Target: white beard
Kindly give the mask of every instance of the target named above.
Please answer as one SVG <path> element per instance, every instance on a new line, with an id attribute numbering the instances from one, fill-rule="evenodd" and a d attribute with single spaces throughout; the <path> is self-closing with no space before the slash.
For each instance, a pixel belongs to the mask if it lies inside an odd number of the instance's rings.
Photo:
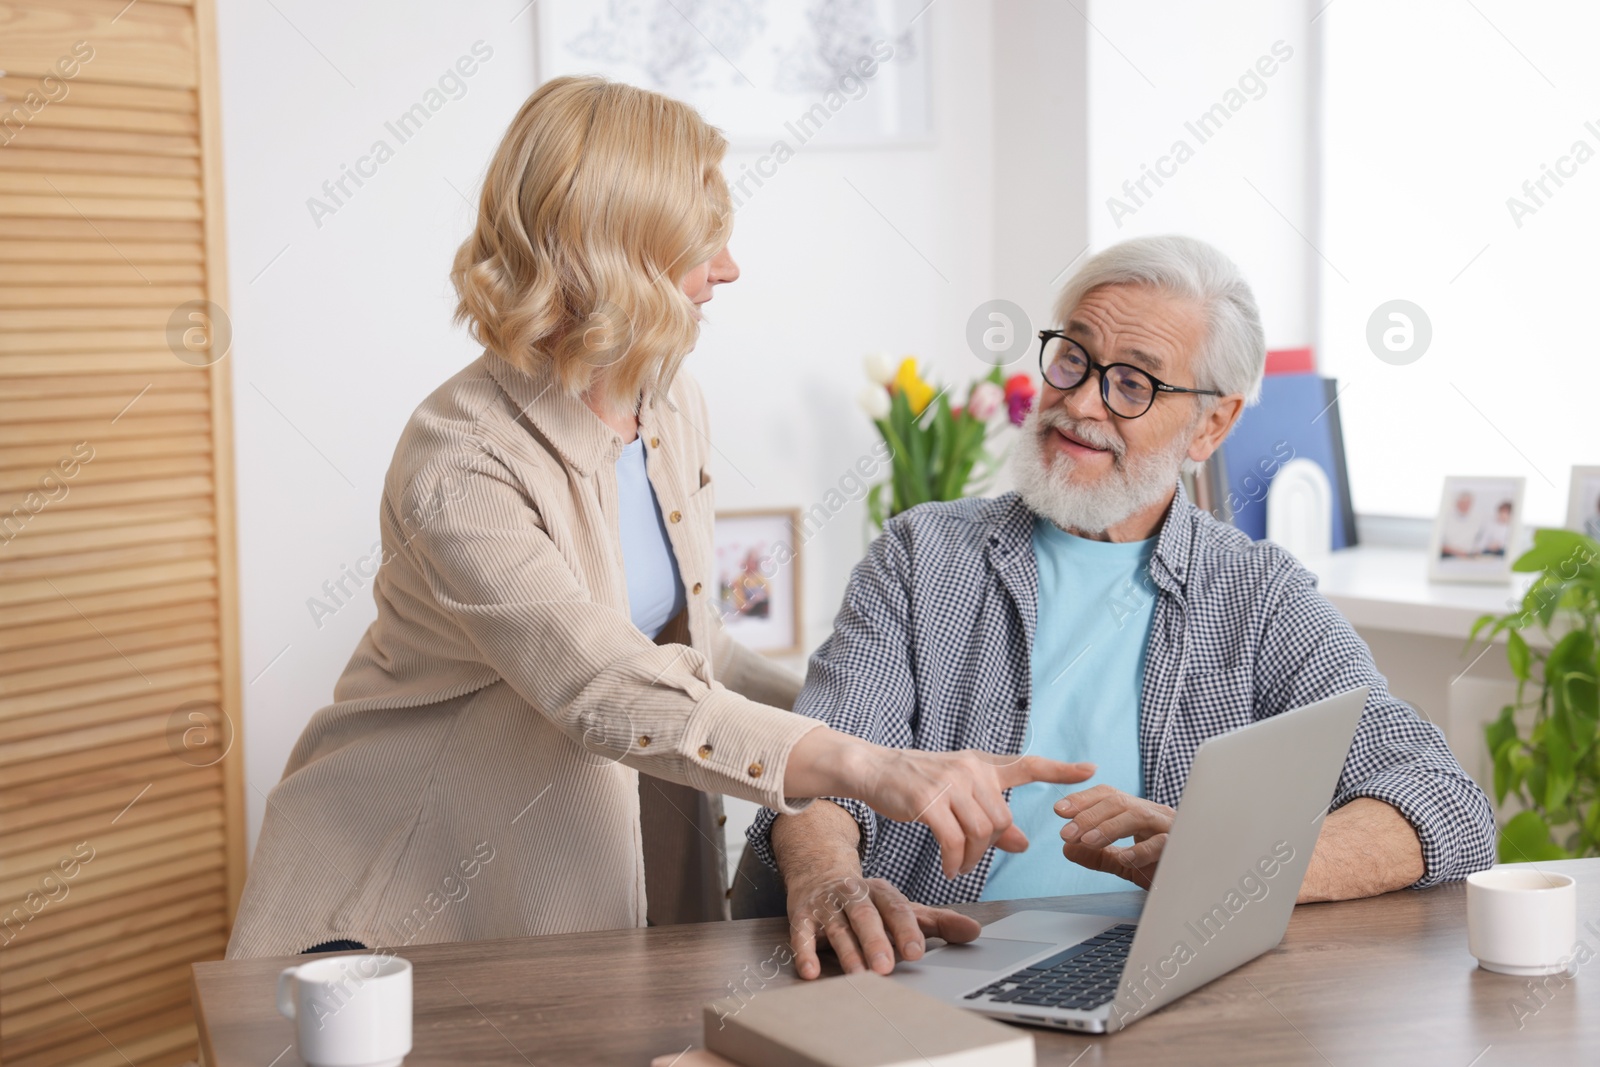
<path id="1" fill-rule="evenodd" d="M 1096 538 L 1139 511 L 1154 505 L 1173 490 L 1187 456 L 1190 432 L 1179 433 L 1166 451 L 1129 459 L 1126 443 L 1088 420 L 1075 419 L 1057 407 L 1045 412 L 1037 408 L 1027 416 L 1008 465 L 1017 490 L 1030 509 L 1064 529 Z M 1113 452 L 1113 468 L 1093 484 L 1076 485 L 1067 480 L 1076 461 L 1065 453 L 1046 452 L 1045 435 L 1060 426 L 1094 446 L 1107 448 Z"/>

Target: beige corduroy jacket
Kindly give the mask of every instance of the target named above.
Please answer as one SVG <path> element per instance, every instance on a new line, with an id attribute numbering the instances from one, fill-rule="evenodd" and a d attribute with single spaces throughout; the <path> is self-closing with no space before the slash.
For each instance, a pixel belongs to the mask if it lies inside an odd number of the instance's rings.
<path id="1" fill-rule="evenodd" d="M 698 386 L 682 371 L 665 394 L 646 396 L 639 414 L 649 473 L 680 569 L 688 606 L 654 642 L 631 624 L 618 530 L 615 466 L 623 441 L 544 369 L 530 374 L 487 352 L 424 400 L 403 432 L 387 475 L 381 505 L 382 561 L 373 586 L 378 612 L 334 690 L 335 702 L 313 716 L 272 793 L 227 953 L 230 958 L 295 953 L 325 941 L 348 938 L 376 947 L 637 926 L 724 915 L 719 793 L 793 812 L 804 805 L 781 792 L 788 752 L 819 721 L 789 713 L 800 681 L 729 638 L 716 611 L 707 412 Z"/>

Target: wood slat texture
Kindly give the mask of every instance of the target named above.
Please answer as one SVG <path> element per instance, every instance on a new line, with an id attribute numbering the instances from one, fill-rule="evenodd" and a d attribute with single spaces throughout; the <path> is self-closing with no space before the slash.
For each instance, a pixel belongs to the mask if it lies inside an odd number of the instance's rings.
<path id="1" fill-rule="evenodd" d="M 198 80 L 195 18 L 191 12 L 160 4 L 127 4 L 126 0 L 55 0 L 51 2 L 8 3 L 0 7 L 0 40 L 5 44 L 0 56 L 8 76 L 37 80 L 53 74 L 62 79 L 68 72 L 58 65 L 66 56 L 78 59 L 75 76 L 67 80 L 68 89 L 77 80 L 195 90 Z"/>
<path id="2" fill-rule="evenodd" d="M 21 445 L 48 445 L 70 449 L 72 443 L 88 439 L 92 434 L 96 441 L 112 441 L 133 438 L 158 438 L 168 435 L 210 434 L 211 426 L 209 416 L 192 415 L 146 419 L 135 407 L 138 397 L 137 393 L 128 393 L 129 408 L 118 418 L 107 424 L 102 420 L 75 419 L 44 426 L 32 424 L 0 425 L 0 450 Z"/>
<path id="3" fill-rule="evenodd" d="M 0 155 L 0 171 L 47 171 L 53 174 L 83 173 L 176 176 L 194 176 L 201 174 L 201 160 L 190 156 L 149 154 L 136 150 L 120 150 L 116 145 L 91 151 L 85 144 L 74 150 L 44 147 L 34 142 L 24 143 L 19 136 Z"/>
<path id="4" fill-rule="evenodd" d="M 239 677 L 228 359 L 200 368 L 177 358 L 166 333 L 176 308 L 200 299 L 226 306 L 212 0 L 0 0 L 0 1063 L 7 1067 L 159 1067 L 189 1062 L 198 1054 L 189 995 L 189 965 L 221 956 L 244 873 L 242 769 L 236 731 L 227 747 L 193 749 L 191 710 L 238 725 Z"/>
<path id="5" fill-rule="evenodd" d="M 23 627 L 75 618 L 94 618 L 101 611 L 119 611 L 189 602 L 197 599 L 214 598 L 219 594 L 212 574 L 189 579 L 169 573 L 154 576 L 154 581 L 143 583 L 130 583 L 130 588 L 78 594 L 67 604 L 61 596 L 56 600 L 9 606 L 4 615 L 7 627 Z"/>
<path id="6" fill-rule="evenodd" d="M 187 728 L 185 709 L 214 709 L 217 701 L 204 695 L 216 688 L 203 680 L 172 688 L 169 684 L 158 689 L 153 686 L 120 699 L 100 701 L 88 706 L 68 705 L 36 714 L 20 716 L 0 722 L 0 767 L 24 766 L 59 751 L 87 753 L 98 741 L 98 747 L 108 747 L 129 738 L 162 737 L 169 741 L 169 750 L 183 741 L 181 730 Z M 68 802 L 51 797 L 46 807 Z M 143 785 L 149 785 L 158 779 L 153 774 Z M 122 782 L 112 792 L 124 792 Z M 18 830 L 27 825 L 19 820 Z M 75 795 L 67 800 L 77 804 Z"/>
<path id="7" fill-rule="evenodd" d="M 203 297 L 203 290 L 195 286 L 157 284 L 88 286 L 67 284 L 56 286 L 21 285 L 0 286 L 0 310 L 14 310 L 68 308 L 76 310 L 138 308 L 158 309 L 163 316 L 177 305 Z"/>
<path id="8" fill-rule="evenodd" d="M 117 263 L 87 264 L 33 263 L 28 264 L 0 263 L 0 286 L 37 286 L 57 283 L 77 286 L 98 285 L 129 286 L 134 284 L 155 285 L 200 285 L 205 279 L 205 272 L 199 265 L 176 263 L 152 263 L 138 264 L 124 260 Z"/>
<path id="9" fill-rule="evenodd" d="M 102 84 L 82 78 L 71 79 L 66 95 L 58 101 L 60 106 L 108 109 L 119 113 L 129 111 L 168 112 L 190 118 L 196 111 L 196 99 L 193 91 L 161 88 L 139 87 L 123 84 Z M 28 92 L 39 90 L 39 79 L 13 75 L 0 77 L 0 93 L 13 100 L 24 98 Z M 184 128 L 193 131 L 193 125 Z"/>
<path id="10" fill-rule="evenodd" d="M 123 197 L 136 198 L 197 199 L 200 194 L 199 182 L 195 179 L 163 177 L 138 177 L 85 173 L 50 174 L 22 171 L 0 171 L 0 194 L 26 195 L 65 198 L 75 204 L 80 197 Z"/>
<path id="11" fill-rule="evenodd" d="M 149 886 L 138 891 L 67 909 L 43 911 L 6 950 L 8 956 L 24 964 L 73 952 L 85 952 L 133 933 L 160 928 L 205 912 L 209 899 L 223 887 L 220 872 L 212 872 L 177 882 Z"/>
<path id="12" fill-rule="evenodd" d="M 131 800 L 144 787 L 171 777 L 195 773 L 193 765 L 171 759 L 172 753 L 164 735 L 92 751 L 75 764 L 74 783 L 84 791 L 119 789 Z M 60 792 L 51 786 L 60 778 L 62 767 L 60 760 L 40 760 L 6 767 L 6 788 L 0 792 L 0 811 L 13 811 L 59 798 Z M 213 686 L 171 692 L 169 698 L 179 704 L 198 703 L 216 704 L 219 690 Z M 223 768 L 212 765 L 216 773 L 222 773 Z"/>

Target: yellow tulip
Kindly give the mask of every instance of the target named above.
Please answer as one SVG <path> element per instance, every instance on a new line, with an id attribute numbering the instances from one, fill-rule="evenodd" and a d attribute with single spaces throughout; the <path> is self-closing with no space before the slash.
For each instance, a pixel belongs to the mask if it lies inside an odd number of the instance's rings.
<path id="1" fill-rule="evenodd" d="M 920 415 L 936 394 L 935 389 L 918 375 L 915 357 L 908 356 L 902 360 L 894 379 L 894 386 L 905 394 L 913 415 Z"/>

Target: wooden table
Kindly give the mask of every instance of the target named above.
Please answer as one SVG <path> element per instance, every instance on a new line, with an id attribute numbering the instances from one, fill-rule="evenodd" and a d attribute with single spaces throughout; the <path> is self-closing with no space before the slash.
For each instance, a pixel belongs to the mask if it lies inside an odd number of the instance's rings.
<path id="1" fill-rule="evenodd" d="M 1512 1064 L 1594 1064 L 1600 1061 L 1600 962 L 1590 961 L 1572 978 L 1518 979 L 1479 970 L 1467 950 L 1464 883 L 1419 892 L 1403 891 L 1368 900 L 1300 906 L 1278 948 L 1115 1035 L 1090 1037 L 1035 1029 L 1040 1064 L 1337 1065 L 1407 1064 L 1484 1067 Z M 414 1049 L 406 1065 L 636 1065 L 701 1043 L 701 1006 L 741 985 L 755 994 L 795 982 L 791 969 L 763 983 L 786 932 L 784 920 L 762 920 L 413 947 L 401 953 L 415 965 Z M 277 958 L 195 964 L 194 996 L 204 1062 L 213 1067 L 290 1067 L 301 1063 L 292 1049 L 292 1024 L 275 1014 L 274 989 L 278 971 L 296 960 Z M 989 903 L 961 908 L 986 922 L 1023 907 L 1064 908 L 1134 917 L 1144 896 L 1138 891 L 1087 897 Z M 1600 959 L 1600 858 L 1539 865 L 1579 879 L 1579 937 Z"/>

